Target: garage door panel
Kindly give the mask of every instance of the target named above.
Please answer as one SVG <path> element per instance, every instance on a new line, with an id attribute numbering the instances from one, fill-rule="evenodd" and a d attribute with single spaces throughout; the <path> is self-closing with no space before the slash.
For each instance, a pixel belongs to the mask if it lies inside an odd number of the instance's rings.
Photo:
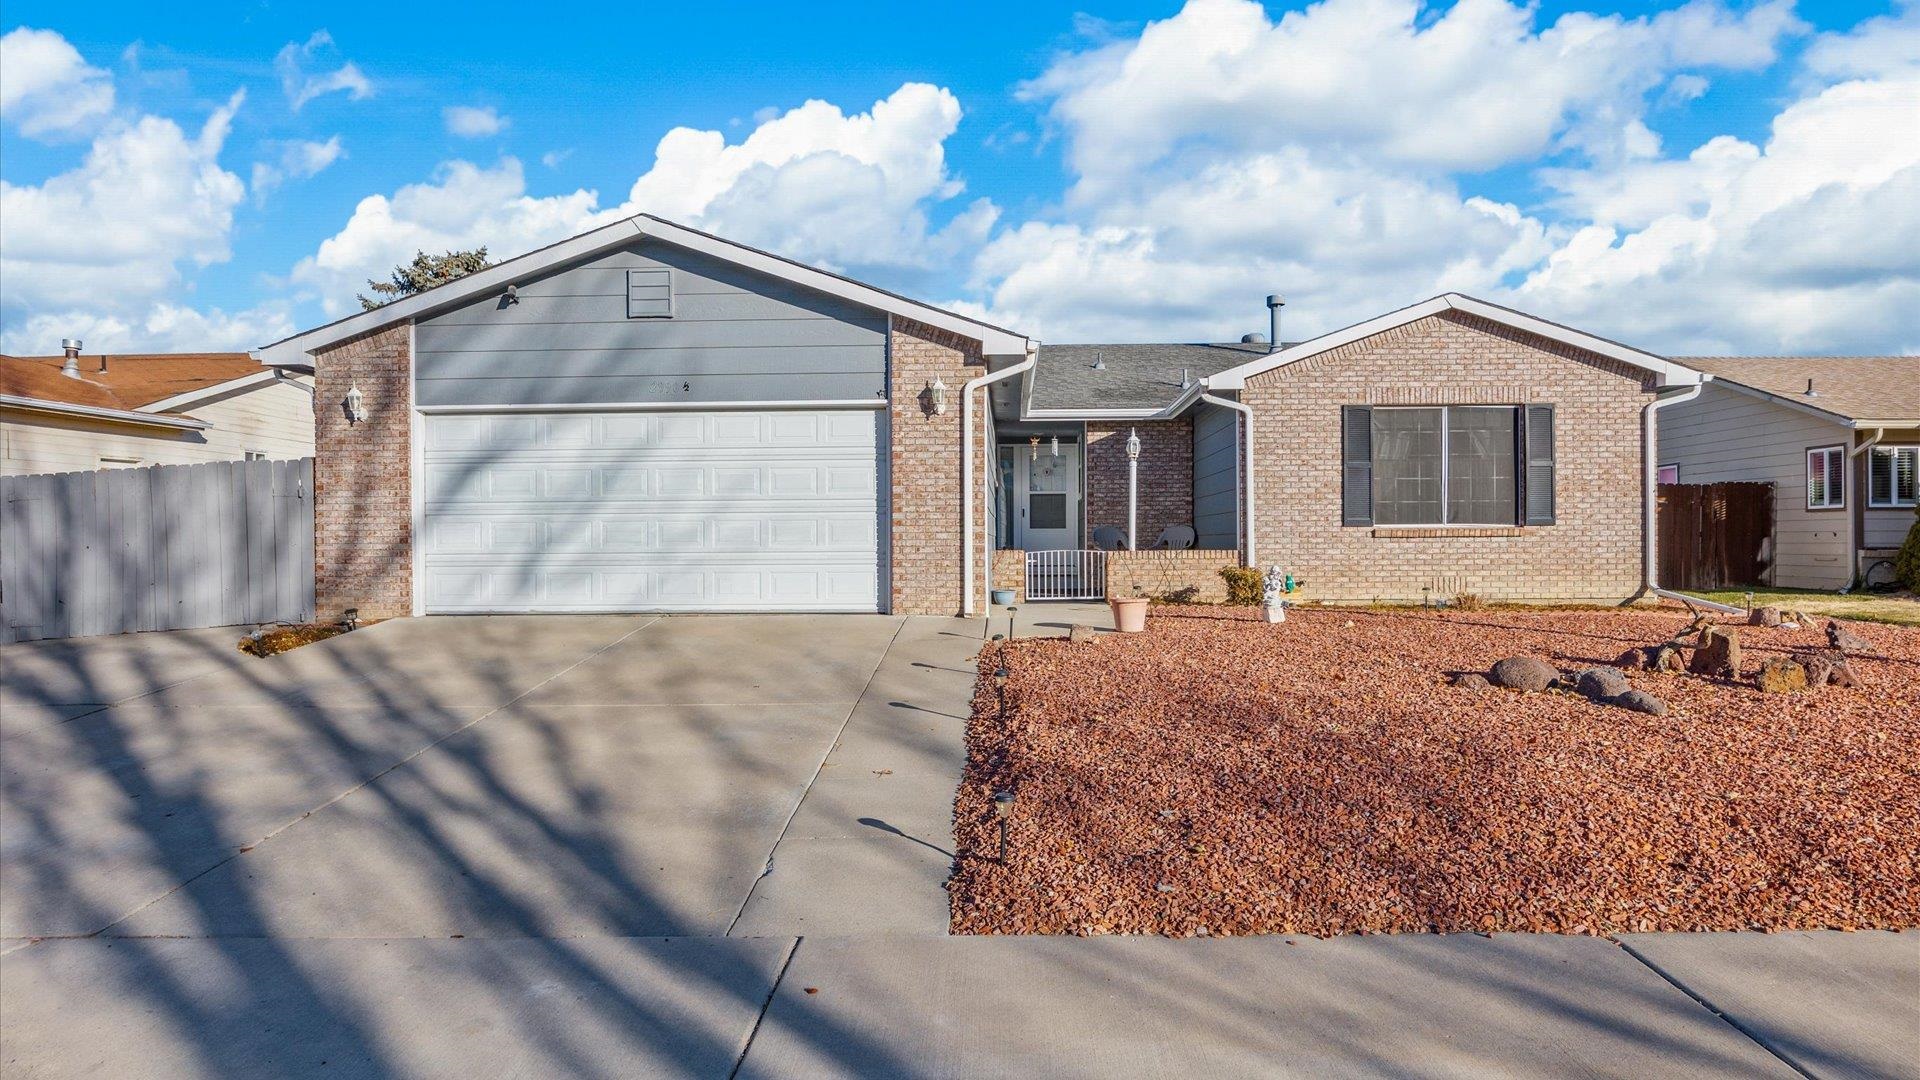
<path id="1" fill-rule="evenodd" d="M 424 597 L 429 611 L 877 610 L 879 589 L 878 431 L 883 416 L 871 410 L 633 414 L 528 414 L 427 416 L 425 445 Z"/>

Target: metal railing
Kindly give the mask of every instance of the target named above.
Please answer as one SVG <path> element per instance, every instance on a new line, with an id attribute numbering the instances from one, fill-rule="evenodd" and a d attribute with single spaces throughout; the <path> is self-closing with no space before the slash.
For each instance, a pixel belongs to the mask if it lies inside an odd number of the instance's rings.
<path id="1" fill-rule="evenodd" d="M 1107 582 L 1107 552 L 1095 549 L 1065 549 L 1057 550 L 1027 551 L 1026 556 L 1026 597 L 1029 601 L 1042 600 L 1097 600 L 1105 598 Z"/>

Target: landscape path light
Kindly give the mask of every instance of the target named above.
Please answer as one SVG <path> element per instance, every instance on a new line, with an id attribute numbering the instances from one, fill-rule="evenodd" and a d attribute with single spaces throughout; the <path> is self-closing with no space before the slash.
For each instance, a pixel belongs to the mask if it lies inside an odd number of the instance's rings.
<path id="1" fill-rule="evenodd" d="M 995 792 L 991 797 L 999 827 L 999 845 L 998 862 L 1004 865 L 1007 859 L 1008 841 L 1008 821 L 1015 804 L 1015 794 L 1009 790 Z"/>

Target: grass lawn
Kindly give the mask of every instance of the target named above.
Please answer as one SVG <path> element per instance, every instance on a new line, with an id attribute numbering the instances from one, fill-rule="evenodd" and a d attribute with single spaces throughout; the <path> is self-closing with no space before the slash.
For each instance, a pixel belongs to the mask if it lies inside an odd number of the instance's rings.
<path id="1" fill-rule="evenodd" d="M 1842 595 L 1828 591 L 1797 589 L 1755 589 L 1753 593 L 1753 605 L 1803 611 L 1808 614 L 1920 627 L 1920 599 L 1909 593 L 1887 593 L 1859 592 Z M 1689 593 L 1707 599 L 1738 606 L 1746 603 L 1747 589 Z"/>
<path id="2" fill-rule="evenodd" d="M 956 798 L 957 869 L 949 885 L 955 933 L 1209 934 L 1493 931 L 1607 933 L 1620 931 L 1912 927 L 1920 923 L 1920 630 L 1856 623 L 1887 658 L 1853 660 L 1860 686 L 1763 695 L 1749 681 L 1765 659 L 1825 643 L 1822 628 L 1756 628 L 1725 620 L 1744 647 L 1743 680 L 1633 671 L 1629 682 L 1667 702 L 1666 716 L 1643 715 L 1557 691 L 1529 694 L 1449 685 L 1448 672 L 1483 669 L 1507 655 L 1534 655 L 1564 670 L 1610 663 L 1628 648 L 1665 640 L 1688 622 L 1681 609 L 1410 611 L 1295 609 L 1277 626 L 1230 608 L 1156 608 L 1145 634 L 1103 636 L 1090 643 L 1030 639 L 985 648 L 968 735 L 968 775 Z M 998 862 L 993 792 L 1013 792 L 1007 861 Z"/>

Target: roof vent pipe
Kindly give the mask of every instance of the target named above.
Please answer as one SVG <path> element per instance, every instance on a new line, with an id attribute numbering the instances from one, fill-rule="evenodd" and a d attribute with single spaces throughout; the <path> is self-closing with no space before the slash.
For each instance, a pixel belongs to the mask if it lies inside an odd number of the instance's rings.
<path id="1" fill-rule="evenodd" d="M 1181 370 L 1181 376 L 1180 387 L 1184 390 L 1189 388 L 1192 384 L 1192 380 L 1189 368 L 1183 367 Z"/>
<path id="2" fill-rule="evenodd" d="M 1277 351 L 1280 347 L 1281 339 L 1280 334 L 1281 310 L 1285 303 L 1284 298 L 1278 294 L 1269 294 L 1266 298 L 1266 303 L 1269 310 L 1270 322 L 1270 331 L 1268 337 L 1268 347 L 1270 352 Z"/>
<path id="3" fill-rule="evenodd" d="M 1107 370 L 1102 355 L 1096 350 L 1090 369 L 1098 371 Z"/>
<path id="4" fill-rule="evenodd" d="M 1241 344 L 1267 344 L 1268 340 L 1267 335 L 1255 332 L 1251 333 L 1243 334 L 1240 340 Z"/>
<path id="5" fill-rule="evenodd" d="M 78 361 L 83 342 L 78 339 L 62 339 L 61 344 L 65 359 L 61 372 L 68 377 L 79 378 Z"/>
<path id="6" fill-rule="evenodd" d="M 1813 377 L 1807 380 L 1807 385 L 1803 395 L 1810 398 L 1818 396 L 1818 392 L 1815 390 Z"/>

